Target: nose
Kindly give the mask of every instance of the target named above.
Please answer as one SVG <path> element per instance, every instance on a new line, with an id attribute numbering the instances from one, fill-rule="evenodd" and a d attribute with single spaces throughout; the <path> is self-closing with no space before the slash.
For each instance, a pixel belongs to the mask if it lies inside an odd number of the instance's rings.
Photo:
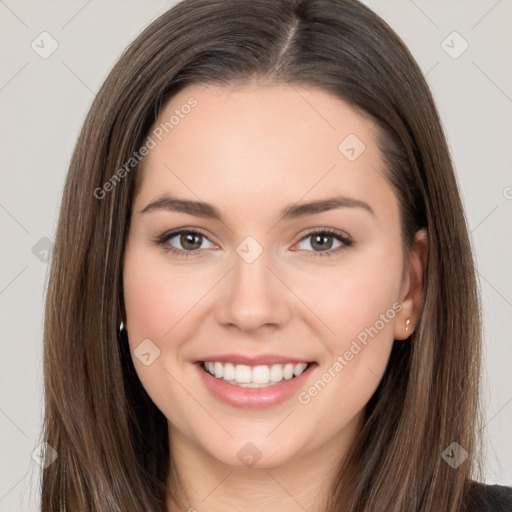
<path id="1" fill-rule="evenodd" d="M 216 318 L 219 323 L 225 326 L 236 326 L 240 331 L 249 332 L 255 332 L 264 328 L 275 328 L 282 327 L 290 320 L 293 294 L 283 281 L 268 251 L 264 251 L 253 261 L 242 253 L 235 253 L 233 259 L 233 267 L 226 277 L 224 281 L 221 297 L 216 306 Z"/>

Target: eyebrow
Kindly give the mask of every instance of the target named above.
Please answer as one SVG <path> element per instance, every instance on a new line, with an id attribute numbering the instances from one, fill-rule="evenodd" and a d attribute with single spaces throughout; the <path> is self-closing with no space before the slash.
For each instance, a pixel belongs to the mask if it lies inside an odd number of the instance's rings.
<path id="1" fill-rule="evenodd" d="M 299 204 L 295 204 L 287 207 L 280 212 L 280 220 L 287 220 L 294 219 L 327 211 L 344 207 L 355 208 L 360 208 L 375 216 L 374 212 L 370 205 L 363 201 L 345 196 L 337 196 L 321 200 L 317 200 Z M 139 213 L 147 213 L 160 210 L 178 212 L 184 213 L 195 216 L 223 221 L 222 213 L 214 206 L 206 202 L 181 199 L 167 195 L 164 195 L 149 203 Z"/>

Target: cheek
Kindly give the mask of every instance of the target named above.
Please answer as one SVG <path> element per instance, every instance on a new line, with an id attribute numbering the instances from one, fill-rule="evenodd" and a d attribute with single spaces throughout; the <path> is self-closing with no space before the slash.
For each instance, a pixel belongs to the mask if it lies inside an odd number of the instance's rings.
<path id="1" fill-rule="evenodd" d="M 321 330 L 325 333 L 324 340 L 331 354 L 343 352 L 348 349 L 350 342 L 361 334 L 360 338 L 364 340 L 364 334 L 370 328 L 374 336 L 380 339 L 392 339 L 394 323 L 397 311 L 400 307 L 398 302 L 401 283 L 402 260 L 399 251 L 388 251 L 382 250 L 368 251 L 370 256 L 363 258 L 358 255 L 351 259 L 347 258 L 339 267 L 328 267 L 310 272 L 302 273 L 297 295 L 303 298 L 316 318 L 316 324 L 322 323 L 326 328 Z M 371 327 L 377 327 L 378 335 Z"/>
<path id="2" fill-rule="evenodd" d="M 174 342 L 180 339 L 180 331 L 186 324 L 186 314 L 204 293 L 200 287 L 176 268 L 172 269 L 161 256 L 159 258 L 143 247 L 139 247 L 127 246 L 123 271 L 123 282 L 126 313 L 126 324 L 130 349 L 135 369 L 142 385 L 155 404 L 167 418 L 171 418 L 179 423 L 181 418 L 186 417 L 185 411 L 189 396 L 176 382 L 174 377 L 180 370 L 179 365 L 180 343 Z M 149 339 L 160 351 L 158 356 L 148 365 L 143 364 L 137 357 L 137 349 L 143 341 Z M 150 358 L 155 352 L 153 346 L 149 345 Z"/>
<path id="3" fill-rule="evenodd" d="M 392 337 L 396 310 L 399 305 L 397 301 L 398 295 L 398 281 L 390 280 L 387 273 L 375 271 L 368 271 L 361 275 L 351 276 L 345 280 L 343 288 L 336 297 L 339 306 L 337 311 L 330 310 L 335 326 L 334 330 L 338 333 L 344 345 L 349 340 L 359 339 L 363 344 L 367 336 L 384 341 Z"/>
<path id="4" fill-rule="evenodd" d="M 135 368 L 144 387 L 155 403 L 164 411 L 167 404 L 187 403 L 187 397 L 173 378 L 176 372 L 191 371 L 182 351 L 189 341 L 194 339 L 201 324 L 196 318 L 201 300 L 213 287 L 219 277 L 209 272 L 187 271 L 184 267 L 168 261 L 163 254 L 155 250 L 149 250 L 140 242 L 127 245 L 123 270 L 123 285 L 126 314 L 126 325 L 130 349 Z M 147 338 L 155 345 L 160 355 L 148 366 L 143 365 L 137 358 L 137 349 Z"/>
<path id="5" fill-rule="evenodd" d="M 309 412 L 321 418 L 323 409 L 332 411 L 331 421 L 321 427 L 335 432 L 340 424 L 344 424 L 364 407 L 375 391 L 384 373 L 394 341 L 394 325 L 402 304 L 398 302 L 401 280 L 402 260 L 399 251 L 374 251 L 368 259 L 358 259 L 358 264 L 353 266 L 347 265 L 322 280 L 327 285 L 321 293 L 318 286 L 312 289 L 313 281 L 306 284 L 314 291 L 310 297 L 316 313 L 329 328 L 322 340 L 327 354 L 314 384 L 302 394 L 299 401 L 311 408 Z"/>
<path id="6" fill-rule="evenodd" d="M 401 252 L 391 246 L 381 245 L 367 252 L 365 257 L 359 254 L 338 269 L 327 269 L 329 273 L 314 279 L 308 278 L 305 282 L 306 289 L 311 291 L 308 298 L 314 306 L 314 312 L 328 328 L 321 340 L 326 350 L 321 369 L 312 389 L 306 390 L 301 403 L 315 402 L 313 407 L 321 417 L 321 410 L 332 410 L 332 428 L 345 423 L 364 407 L 375 391 L 385 371 L 394 340 L 394 325 L 402 304 L 398 302 L 401 283 L 403 261 Z M 340 406 L 333 408 L 333 403 Z"/>
<path id="7" fill-rule="evenodd" d="M 151 251 L 135 248 L 126 251 L 123 280 L 125 304 L 127 317 L 127 328 L 130 334 L 130 340 L 148 338 L 158 340 L 168 339 L 173 329 L 187 313 L 201 298 L 207 285 L 201 277 L 180 271 L 179 267 L 169 265 L 161 255 L 154 256 Z"/>

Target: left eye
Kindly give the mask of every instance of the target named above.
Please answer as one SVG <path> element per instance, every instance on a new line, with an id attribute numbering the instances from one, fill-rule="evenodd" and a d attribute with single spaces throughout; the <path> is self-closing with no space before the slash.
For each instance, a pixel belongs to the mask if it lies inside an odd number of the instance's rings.
<path id="1" fill-rule="evenodd" d="M 310 257 L 328 257 L 336 254 L 354 244 L 351 238 L 337 231 L 329 230 L 312 231 L 300 240 L 299 244 L 306 243 L 309 247 L 305 248 L 310 254 L 307 255 Z M 337 239 L 338 245 L 333 248 L 333 245 Z M 308 243 L 304 241 L 312 240 Z"/>

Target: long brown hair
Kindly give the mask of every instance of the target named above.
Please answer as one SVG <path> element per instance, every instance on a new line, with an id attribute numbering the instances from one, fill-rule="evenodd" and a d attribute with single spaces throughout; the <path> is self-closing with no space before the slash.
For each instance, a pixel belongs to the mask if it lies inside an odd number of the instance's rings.
<path id="1" fill-rule="evenodd" d="M 481 327 L 477 284 L 465 217 L 447 145 L 433 98 L 419 68 L 402 41 L 384 21 L 357 0 L 184 0 L 160 16 L 126 49 L 95 98 L 77 142 L 64 189 L 47 296 L 44 337 L 45 412 L 43 438 L 59 455 L 44 471 L 42 481 L 42 510 L 131 511 L 165 511 L 176 476 L 169 452 L 167 420 L 149 398 L 135 373 L 126 338 L 117 332 L 123 314 L 122 263 L 139 165 L 125 166 L 143 144 L 164 103 L 189 84 L 242 84 L 255 78 L 265 82 L 318 87 L 337 96 L 374 121 L 386 172 L 400 204 L 404 255 L 411 246 L 415 232 L 425 227 L 428 234 L 428 262 L 424 277 L 423 311 L 416 329 L 406 342 L 395 342 L 386 373 L 367 406 L 363 429 L 332 480 L 328 512 L 457 511 L 462 507 L 476 461 Z M 454 441 L 470 455 L 467 460 L 454 470 L 440 455 Z"/>

